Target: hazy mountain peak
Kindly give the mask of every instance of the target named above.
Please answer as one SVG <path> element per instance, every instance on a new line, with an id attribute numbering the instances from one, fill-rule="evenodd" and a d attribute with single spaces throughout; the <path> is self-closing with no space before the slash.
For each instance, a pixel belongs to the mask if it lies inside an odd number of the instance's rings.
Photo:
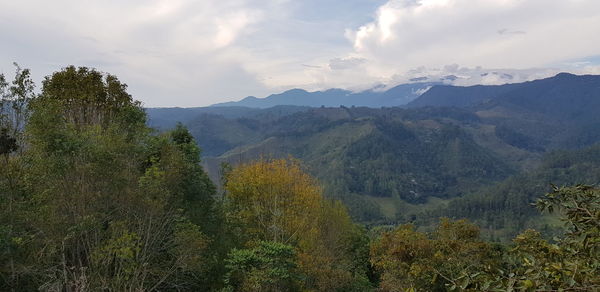
<path id="1" fill-rule="evenodd" d="M 283 92 L 282 94 L 302 94 L 309 93 L 309 92 L 303 89 L 298 88 L 294 88 Z M 277 94 L 272 94 L 275 95 L 279 95 Z"/>
<path id="2" fill-rule="evenodd" d="M 571 73 L 565 72 L 560 72 L 562 73 L 558 73 L 555 77 L 556 78 L 569 78 L 575 77 L 579 76 Z"/>

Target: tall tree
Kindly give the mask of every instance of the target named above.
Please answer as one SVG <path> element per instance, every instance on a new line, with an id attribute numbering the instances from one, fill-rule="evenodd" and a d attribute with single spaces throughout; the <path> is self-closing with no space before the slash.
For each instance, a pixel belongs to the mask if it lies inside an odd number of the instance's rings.
<path id="1" fill-rule="evenodd" d="M 152 137 L 150 129 L 145 126 L 145 114 L 139 103 L 126 92 L 126 86 L 113 76 L 100 73 L 93 69 L 68 67 L 45 78 L 41 95 L 30 102 L 32 111 L 26 131 L 28 147 L 23 157 L 24 163 L 23 171 L 29 208 L 27 224 L 30 231 L 26 246 L 37 256 L 28 266 L 34 285 L 41 289 L 73 291 L 90 290 L 160 290 L 178 287 L 195 287 L 207 267 L 205 257 L 209 239 L 190 208 L 186 210 L 187 201 L 199 208 L 211 209 L 210 196 L 215 190 L 198 164 L 200 152 L 195 145 L 177 138 L 186 135 L 183 128 L 172 133 Z M 207 204 L 195 204 L 200 201 Z"/>
<path id="2" fill-rule="evenodd" d="M 0 154 L 4 155 L 17 150 L 23 143 L 22 132 L 29 116 L 28 106 L 30 101 L 35 97 L 35 85 L 31 77 L 30 70 L 21 68 L 17 63 L 13 63 L 15 67 L 15 76 L 12 82 L 8 82 L 3 74 L 0 74 L 0 129 L 3 133 L 3 144 L 0 149 Z"/>
<path id="3" fill-rule="evenodd" d="M 259 240 L 265 240 L 296 245 L 300 241 L 307 238 L 313 238 L 317 231 L 318 213 L 322 203 L 321 189 L 317 185 L 313 179 L 302 170 L 298 161 L 294 160 L 279 159 L 277 160 L 263 160 L 239 166 L 231 171 L 228 175 L 226 188 L 226 215 L 229 221 L 240 229 L 244 242 Z"/>
<path id="4" fill-rule="evenodd" d="M 238 236 L 239 245 L 245 249 L 254 247 L 260 242 L 266 241 L 293 246 L 296 251 L 296 263 L 303 276 L 303 289 L 322 291 L 363 291 L 369 287 L 366 275 L 367 247 L 368 241 L 360 228 L 352 223 L 346 209 L 339 203 L 329 201 L 323 198 L 320 188 L 315 180 L 303 171 L 298 161 L 293 159 L 264 159 L 239 166 L 228 172 L 226 179 L 225 211 L 227 220 Z M 236 270 L 230 266 L 229 271 Z"/>
<path id="5" fill-rule="evenodd" d="M 598 291 L 600 287 L 600 188 L 584 185 L 578 185 L 570 187 L 554 187 L 553 191 L 538 200 L 536 204 L 540 210 L 552 212 L 560 212 L 566 227 L 566 232 L 553 243 L 544 239 L 538 231 L 527 230 L 514 239 L 515 248 L 510 252 L 508 270 L 496 276 L 499 281 L 498 287 L 505 289 L 515 289 L 545 291 Z"/>
<path id="6" fill-rule="evenodd" d="M 373 244 L 371 248 L 371 261 L 381 277 L 380 289 L 384 291 L 435 291 L 458 290 L 486 290 L 478 276 L 484 272 L 497 267 L 502 255 L 490 245 L 479 238 L 479 228 L 463 220 L 453 221 L 442 219 L 436 230 L 430 234 L 419 232 L 411 225 L 404 225 L 391 232 L 384 232 Z"/>
<path id="7" fill-rule="evenodd" d="M 15 63 L 15 76 L 12 82 L 8 82 L 4 75 L 0 74 L 0 272 L 1 276 L 0 289 L 19 286 L 26 289 L 31 279 L 25 276 L 27 268 L 20 263 L 25 253 L 25 247 L 29 233 L 25 223 L 27 219 L 22 209 L 28 204 L 24 192 L 23 176 L 23 162 L 19 154 L 24 150 L 24 144 L 23 129 L 29 115 L 28 104 L 34 96 L 34 85 L 28 69 L 23 69 Z"/>
<path id="8" fill-rule="evenodd" d="M 127 115 L 137 111 L 138 115 L 129 118 L 145 119 L 145 115 L 141 114 L 141 103 L 132 99 L 131 95 L 126 92 L 127 85 L 120 82 L 116 76 L 99 72 L 95 70 L 84 67 L 75 68 L 74 66 L 69 66 L 51 76 L 46 77 L 43 83 L 43 92 L 39 99 L 45 103 L 58 103 L 62 112 L 62 116 L 69 122 L 77 126 L 96 124 L 106 127 L 117 120 L 126 119 Z M 130 123 L 135 120 L 126 120 Z"/>

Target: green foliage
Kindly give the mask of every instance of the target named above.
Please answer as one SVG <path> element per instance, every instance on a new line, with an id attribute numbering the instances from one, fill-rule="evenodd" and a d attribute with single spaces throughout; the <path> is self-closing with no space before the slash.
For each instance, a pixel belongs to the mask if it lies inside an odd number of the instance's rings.
<path id="1" fill-rule="evenodd" d="M 43 103 L 52 101 L 58 103 L 62 112 L 62 116 L 69 122 L 77 126 L 83 125 L 98 124 L 105 127 L 113 123 L 121 122 L 121 126 L 135 125 L 137 121 L 132 120 L 132 115 L 145 123 L 145 115 L 139 114 L 141 106 L 139 102 L 133 100 L 131 96 L 126 92 L 127 85 L 120 82 L 115 76 L 84 67 L 77 68 L 70 66 L 47 77 L 43 82 L 43 89 L 39 101 Z M 138 109 L 136 114 L 132 109 Z"/>
<path id="2" fill-rule="evenodd" d="M 262 241 L 271 241 L 290 245 L 295 248 L 297 255 L 296 265 L 305 276 L 301 284 L 303 288 L 321 291 L 344 291 L 368 288 L 370 285 L 367 280 L 368 268 L 368 241 L 364 231 L 352 222 L 344 206 L 337 202 L 332 202 L 323 199 L 320 189 L 312 178 L 305 173 L 297 161 L 292 159 L 279 159 L 275 160 L 262 160 L 239 166 L 229 172 L 226 181 L 225 212 L 229 225 L 235 232 L 237 240 L 241 246 L 254 245 Z"/>
<path id="3" fill-rule="evenodd" d="M 10 288 L 18 287 L 24 290 L 35 290 L 35 276 L 28 273 L 29 267 L 23 262 L 33 260 L 29 248 L 32 238 L 32 231 L 27 227 L 28 215 L 25 211 L 28 205 L 28 201 L 24 179 L 24 167 L 21 155 L 24 149 L 23 128 L 29 115 L 27 107 L 28 103 L 34 95 L 34 85 L 30 77 L 29 69 L 22 69 L 15 63 L 15 77 L 10 83 L 5 79 L 4 75 L 0 74 L 0 290 L 6 290 Z"/>
<path id="4" fill-rule="evenodd" d="M 296 255 L 293 247 L 282 243 L 266 241 L 259 241 L 256 247 L 248 249 L 233 249 L 230 253 L 226 261 L 226 266 L 228 270 L 225 281 L 227 285 L 227 290 L 234 291 L 300 291 L 299 283 L 302 276 L 298 271 L 295 259 Z"/>
<path id="5" fill-rule="evenodd" d="M 171 134 L 152 136 L 145 124 L 145 115 L 138 102 L 134 101 L 116 77 L 102 74 L 92 69 L 68 67 L 46 78 L 41 95 L 29 102 L 31 113 L 25 133 L 27 146 L 22 154 L 11 156 L 2 167 L 0 189 L 11 195 L 2 197 L 3 216 L 1 224 L 3 257 L 7 264 L 2 266 L 3 288 L 28 287 L 45 290 L 161 290 L 199 287 L 210 282 L 203 276 L 214 261 L 207 251 L 210 240 L 208 234 L 216 230 L 212 197 L 216 190 L 199 165 L 199 151 L 186 129 L 179 127 Z"/>
<path id="6" fill-rule="evenodd" d="M 515 271 L 516 275 L 537 289 L 553 289 L 588 290 L 600 289 L 600 189 L 584 185 L 580 185 L 572 187 L 554 187 L 553 191 L 537 201 L 537 205 L 540 210 L 559 211 L 563 214 L 562 219 L 565 223 L 566 229 L 566 234 L 553 245 L 540 238 L 540 234 L 533 231 L 528 231 L 518 236 L 515 240 L 516 246 L 513 251 L 517 258 L 522 259 L 521 266 Z"/>
<path id="7" fill-rule="evenodd" d="M 8 128 L 1 128 L 0 131 L 0 155 L 5 156 L 17 150 L 18 148 L 17 142 L 16 138 L 10 136 L 8 132 L 9 132 Z"/>
<path id="8" fill-rule="evenodd" d="M 12 82 L 8 83 L 4 75 L 0 73 L 0 155 L 6 158 L 9 154 L 18 150 L 23 143 L 22 131 L 29 116 L 28 104 L 35 96 L 34 90 L 35 86 L 31 78 L 29 69 L 22 69 L 17 63 L 13 63 L 16 68 L 15 72 L 15 76 Z"/>
<path id="9" fill-rule="evenodd" d="M 440 123 L 435 130 L 412 130 L 399 122 L 383 121 L 377 125 L 378 131 L 350 145 L 343 160 L 347 170 L 345 184 L 350 192 L 376 196 L 389 196 L 398 197 L 408 202 L 424 202 L 428 196 L 455 196 L 460 192 L 467 191 L 475 186 L 482 185 L 482 182 L 498 180 L 510 173 L 510 168 L 482 149 L 457 127 Z"/>
<path id="10" fill-rule="evenodd" d="M 492 246 L 479 238 L 479 229 L 463 220 L 453 221 L 442 219 L 437 229 L 431 234 L 417 232 L 412 225 L 404 225 L 391 232 L 384 232 L 378 240 L 373 243 L 371 250 L 371 262 L 379 273 L 381 278 L 380 287 L 383 291 L 403 291 L 407 290 L 426 291 L 433 291 L 482 289 L 478 282 L 480 275 L 497 265 L 500 259 L 501 253 Z"/>
<path id="11" fill-rule="evenodd" d="M 495 135 L 500 139 L 506 143 L 512 146 L 519 148 L 528 150 L 534 152 L 542 152 L 545 150 L 542 145 L 545 144 L 541 141 L 537 141 L 533 138 L 522 134 L 505 125 L 502 124 L 495 127 Z"/>
<path id="12" fill-rule="evenodd" d="M 502 262 L 492 265 L 492 269 L 483 269 L 479 272 L 467 274 L 474 281 L 473 285 L 494 291 L 595 291 L 600 289 L 600 279 L 599 275 L 600 261 L 600 236 L 598 219 L 600 215 L 600 190 L 591 186 L 580 185 L 572 187 L 554 187 L 553 191 L 537 201 L 537 206 L 542 210 L 555 211 L 560 210 L 566 226 L 566 231 L 565 235 L 550 242 L 544 239 L 539 232 L 532 230 L 527 230 L 514 238 L 512 248 L 505 252 Z"/>
<path id="13" fill-rule="evenodd" d="M 479 122 L 477 116 L 464 110 L 446 109 L 409 110 L 394 108 L 374 109 L 362 108 L 319 108 L 284 116 L 275 120 L 255 116 L 244 120 L 205 115 L 187 124 L 193 133 L 217 133 L 219 137 L 199 139 L 197 142 L 206 144 L 208 155 L 222 155 L 218 158 L 207 159 L 206 164 L 213 177 L 218 178 L 219 166 L 222 161 L 233 165 L 258 159 L 265 154 L 278 158 L 291 155 L 303 161 L 309 173 L 322 182 L 326 197 L 344 201 L 354 219 L 367 223 L 380 223 L 392 218 L 385 218 L 378 206 L 372 202 L 371 197 L 393 198 L 417 204 L 424 204 L 429 197 L 452 198 L 477 189 L 482 186 L 501 180 L 514 172 L 514 168 L 489 149 L 482 147 L 471 133 L 471 124 Z M 226 139 L 240 139 L 225 150 L 220 146 L 207 145 Z"/>

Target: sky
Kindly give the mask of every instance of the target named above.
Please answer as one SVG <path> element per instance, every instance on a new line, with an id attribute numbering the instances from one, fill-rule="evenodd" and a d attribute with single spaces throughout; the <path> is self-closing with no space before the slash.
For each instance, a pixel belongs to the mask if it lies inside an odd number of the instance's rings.
<path id="1" fill-rule="evenodd" d="M 600 74 L 600 1 L 596 0 L 52 0 L 0 0 L 0 72 L 10 77 L 14 70 L 12 61 L 31 69 L 38 84 L 44 77 L 69 65 L 92 67 L 115 75 L 129 86 L 128 92 L 149 107 L 193 107 L 240 99 L 250 95 L 259 97 L 293 88 L 312 90 L 341 88 L 359 91 L 379 85 L 392 86 L 422 77 L 437 78 L 452 75 L 456 85 L 497 84 L 549 77 L 559 72 L 571 72 L 577 74 Z"/>

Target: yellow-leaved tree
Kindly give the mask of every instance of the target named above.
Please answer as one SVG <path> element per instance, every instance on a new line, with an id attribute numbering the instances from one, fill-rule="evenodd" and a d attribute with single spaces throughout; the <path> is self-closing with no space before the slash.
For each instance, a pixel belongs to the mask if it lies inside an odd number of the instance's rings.
<path id="1" fill-rule="evenodd" d="M 225 205 L 227 219 L 239 230 L 238 234 L 243 235 L 242 242 L 249 242 L 265 240 L 294 245 L 299 244 L 299 241 L 314 238 L 317 233 L 318 216 L 322 203 L 321 189 L 312 178 L 302 170 L 298 161 L 293 159 L 279 159 L 275 160 L 263 160 L 238 166 L 229 173 L 225 188 L 227 192 Z"/>
<path id="2" fill-rule="evenodd" d="M 263 159 L 236 167 L 225 176 L 225 214 L 232 231 L 237 237 L 239 246 L 247 249 L 250 255 L 266 241 L 287 245 L 294 249 L 294 263 L 286 273 L 275 273 L 290 278 L 302 279 L 298 287 L 311 291 L 365 291 L 365 285 L 369 285 L 366 277 L 368 266 L 368 240 L 364 229 L 352 222 L 345 207 L 340 203 L 327 200 L 323 197 L 321 188 L 315 180 L 303 170 L 299 161 L 292 158 L 286 159 Z M 229 269 L 239 274 L 243 267 L 237 267 L 232 264 L 244 262 L 234 257 L 229 260 L 230 264 Z M 266 282 L 275 274 L 266 271 L 262 276 Z M 239 286 L 230 287 L 237 291 L 247 291 Z M 286 286 L 286 290 L 295 290 L 290 286 Z M 235 250 L 234 254 L 239 255 L 241 251 Z M 245 281 L 236 279 L 240 284 Z M 249 278 L 243 285 L 248 285 Z M 251 282 L 257 287 L 256 282 Z M 265 287 L 263 282 L 260 287 Z"/>

